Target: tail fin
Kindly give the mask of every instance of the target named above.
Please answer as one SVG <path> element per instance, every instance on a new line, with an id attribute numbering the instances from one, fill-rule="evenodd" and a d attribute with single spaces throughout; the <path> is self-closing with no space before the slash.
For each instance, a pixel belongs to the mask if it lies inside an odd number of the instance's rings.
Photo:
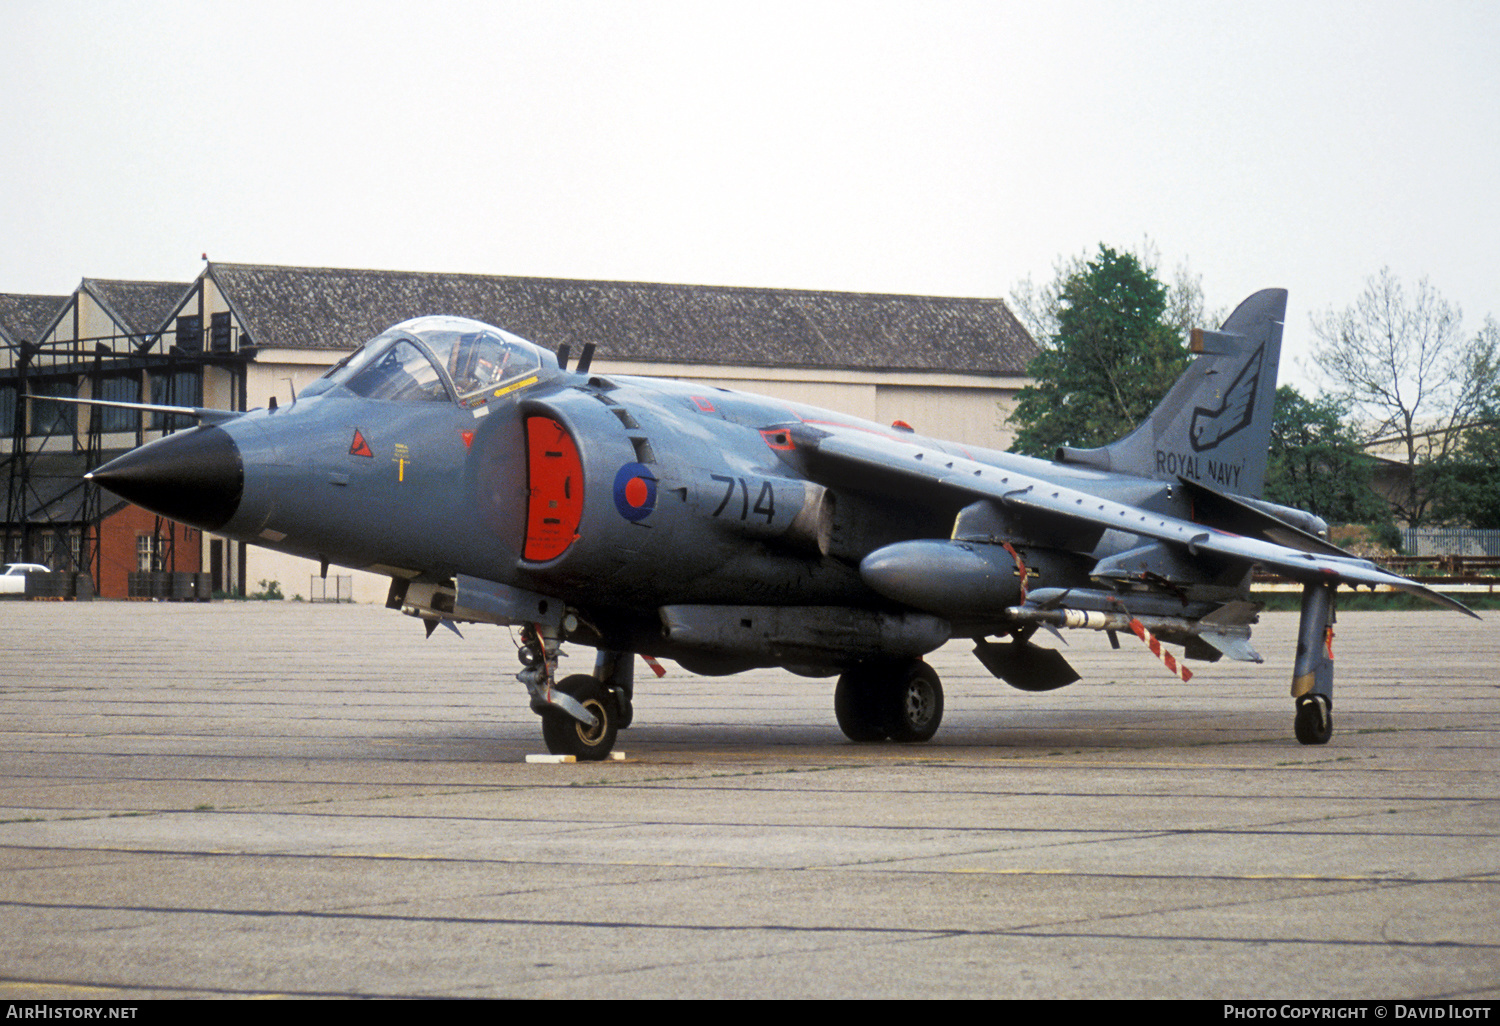
<path id="1" fill-rule="evenodd" d="M 1058 461 L 1173 482 L 1180 476 L 1201 482 L 1218 490 L 1259 498 L 1264 484 L 1287 292 L 1281 289 L 1267 289 L 1246 298 L 1217 331 L 1193 330 L 1192 349 L 1198 355 L 1144 423 L 1112 445 L 1091 449 L 1060 448 Z"/>

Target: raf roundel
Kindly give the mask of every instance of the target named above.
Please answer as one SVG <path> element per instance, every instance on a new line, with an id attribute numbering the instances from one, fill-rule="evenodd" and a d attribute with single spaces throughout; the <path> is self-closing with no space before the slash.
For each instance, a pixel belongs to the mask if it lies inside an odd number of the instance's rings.
<path id="1" fill-rule="evenodd" d="M 649 467 L 639 463 L 631 463 L 620 467 L 614 482 L 613 495 L 617 510 L 622 517 L 631 522 L 640 522 L 654 511 L 657 495 L 657 479 Z"/>

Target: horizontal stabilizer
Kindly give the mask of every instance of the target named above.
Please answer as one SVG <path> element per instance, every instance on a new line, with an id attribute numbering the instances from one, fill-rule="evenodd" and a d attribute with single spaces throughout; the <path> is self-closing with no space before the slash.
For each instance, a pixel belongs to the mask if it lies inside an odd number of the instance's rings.
<path id="1" fill-rule="evenodd" d="M 1270 503 L 1233 496 L 1188 478 L 1179 477 L 1178 481 L 1187 491 L 1193 503 L 1193 517 L 1196 522 L 1234 533 L 1267 541 L 1300 551 L 1351 558 L 1359 558 L 1306 528 L 1310 527 L 1325 528 L 1321 520 L 1301 511 L 1274 506 Z M 1288 517 L 1296 517 L 1304 521 L 1305 526 L 1289 522 Z"/>

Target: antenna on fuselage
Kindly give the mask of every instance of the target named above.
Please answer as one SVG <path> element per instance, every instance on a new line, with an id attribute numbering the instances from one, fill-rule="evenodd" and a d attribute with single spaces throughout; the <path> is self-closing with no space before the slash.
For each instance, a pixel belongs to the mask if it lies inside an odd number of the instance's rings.
<path id="1" fill-rule="evenodd" d="M 595 344 L 592 342 L 585 343 L 576 369 L 578 373 L 583 374 L 588 372 L 595 350 Z"/>
<path id="2" fill-rule="evenodd" d="M 558 347 L 556 353 L 559 370 L 566 371 L 570 355 L 570 347 L 568 343 L 561 343 Z"/>

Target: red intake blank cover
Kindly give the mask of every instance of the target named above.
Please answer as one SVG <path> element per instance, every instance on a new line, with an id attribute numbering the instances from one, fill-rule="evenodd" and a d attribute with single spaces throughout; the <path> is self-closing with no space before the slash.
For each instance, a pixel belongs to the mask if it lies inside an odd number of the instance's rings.
<path id="1" fill-rule="evenodd" d="M 529 495 L 527 524 L 523 555 L 526 560 L 539 562 L 553 559 L 564 553 L 576 539 L 583 509 L 583 484 L 581 460 L 576 444 L 563 426 L 548 416 L 527 417 Z"/>

